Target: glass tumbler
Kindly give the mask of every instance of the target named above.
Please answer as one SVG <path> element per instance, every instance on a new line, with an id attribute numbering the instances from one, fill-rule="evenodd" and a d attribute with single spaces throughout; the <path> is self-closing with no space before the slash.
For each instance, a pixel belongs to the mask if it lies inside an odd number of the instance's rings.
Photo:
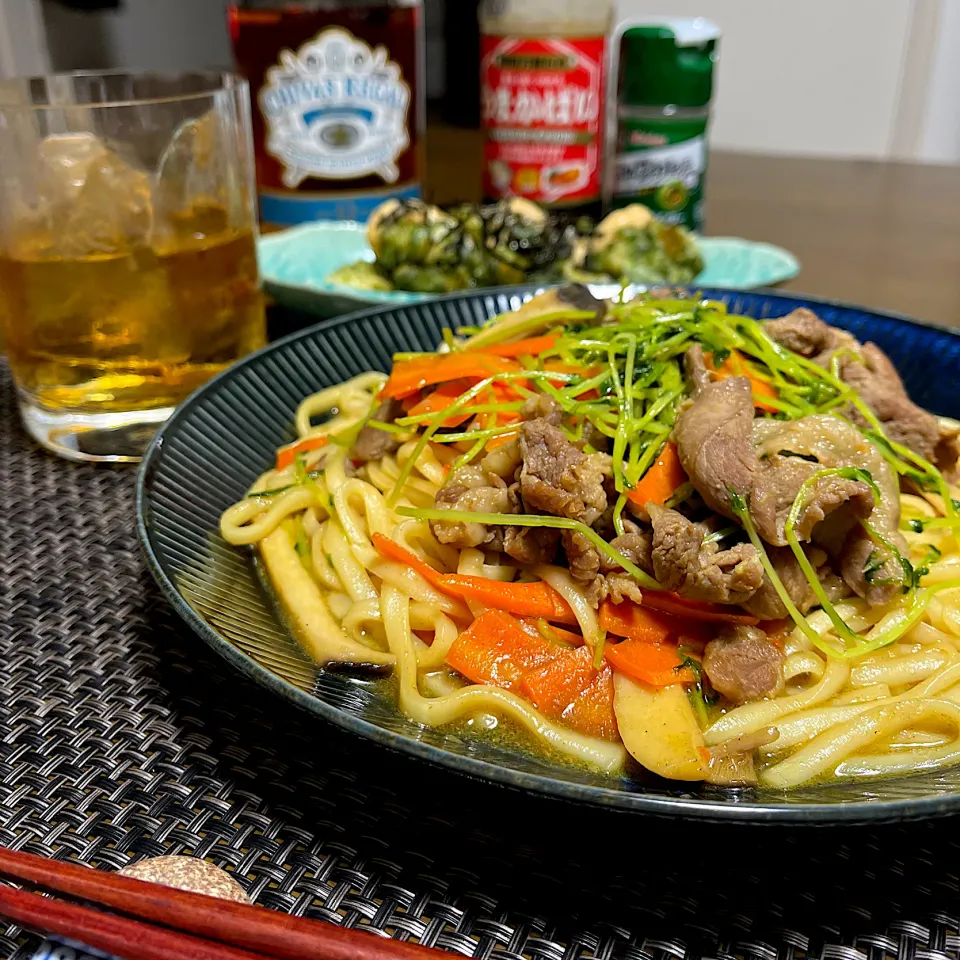
<path id="1" fill-rule="evenodd" d="M 18 393 L 21 416 L 28 432 L 48 449 L 74 460 L 125 461 L 138 459 L 158 426 L 191 391 L 229 364 L 265 343 L 265 317 L 255 250 L 257 229 L 247 82 L 228 73 L 200 72 L 180 75 L 87 73 L 16 79 L 0 83 L 0 311 L 8 359 Z"/>

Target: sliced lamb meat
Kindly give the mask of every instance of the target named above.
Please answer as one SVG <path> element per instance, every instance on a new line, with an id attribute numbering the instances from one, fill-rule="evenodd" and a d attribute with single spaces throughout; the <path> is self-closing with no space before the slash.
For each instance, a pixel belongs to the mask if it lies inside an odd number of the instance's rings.
<path id="1" fill-rule="evenodd" d="M 610 438 L 599 430 L 588 420 L 584 423 L 582 436 L 584 444 L 587 444 L 597 451 L 605 453 L 609 452 L 611 444 Z"/>
<path id="2" fill-rule="evenodd" d="M 546 297 L 550 293 L 554 293 L 561 308 L 567 308 L 572 307 L 577 310 L 592 311 L 594 315 L 588 322 L 592 324 L 601 324 L 607 315 L 607 302 L 594 297 L 587 286 L 577 283 L 570 283 L 561 286 L 554 291 L 550 291 L 542 296 Z"/>
<path id="3" fill-rule="evenodd" d="M 545 394 L 536 394 L 526 400 L 521 411 L 521 415 L 524 420 L 532 420 L 541 418 L 554 426 L 559 426 L 562 419 L 562 409 L 555 399 Z"/>
<path id="4" fill-rule="evenodd" d="M 721 381 L 705 383 L 698 391 L 693 402 L 679 414 L 673 433 L 681 463 L 696 490 L 710 508 L 728 517 L 735 517 L 731 504 L 731 489 L 748 501 L 760 469 L 752 441 L 754 404 L 749 381 L 742 377 L 732 377 Z"/>
<path id="5" fill-rule="evenodd" d="M 722 551 L 716 543 L 703 544 L 705 530 L 676 511 L 650 504 L 648 508 L 653 528 L 652 561 L 655 576 L 664 588 L 688 598 L 727 604 L 739 604 L 749 599 L 764 583 L 764 573 L 757 550 L 750 544 L 740 544 Z"/>
<path id="6" fill-rule="evenodd" d="M 816 469 L 835 467 L 858 467 L 869 472 L 881 495 L 879 503 L 874 504 L 873 493 L 866 484 L 833 477 L 823 478 L 825 501 L 811 501 L 811 508 L 830 503 L 849 492 L 848 509 L 834 512 L 814 532 L 812 524 L 804 523 L 798 534 L 813 532 L 813 537 L 833 558 L 844 580 L 853 591 L 873 604 L 889 603 L 901 588 L 902 570 L 896 557 L 874 542 L 858 520 L 869 518 L 869 523 L 878 533 L 905 553 L 908 546 L 899 530 L 900 504 L 898 480 L 877 447 L 856 430 L 838 418 L 827 415 L 817 415 L 790 422 L 758 420 L 754 427 L 754 438 L 759 455 L 772 460 L 780 455 L 773 452 L 787 450 L 801 457 L 815 457 L 818 462 L 805 464 Z M 863 487 L 859 492 L 835 486 L 831 480 Z M 870 570 L 879 561 L 883 563 L 876 569 Z M 812 517 L 816 522 L 819 512 Z"/>
<path id="7" fill-rule="evenodd" d="M 624 520 L 624 534 L 614 538 L 610 543 L 613 548 L 647 573 L 651 573 L 653 569 L 652 560 L 652 541 L 649 533 L 628 520 Z M 620 570 L 620 566 L 606 556 L 601 556 L 601 570 L 608 572 Z"/>
<path id="8" fill-rule="evenodd" d="M 846 350 L 857 355 L 842 355 L 837 359 L 841 378 L 856 389 L 863 400 L 873 411 L 890 439 L 907 447 L 932 462 L 943 471 L 953 473 L 960 451 L 956 442 L 956 434 L 942 429 L 937 418 L 912 402 L 893 363 L 877 345 L 872 343 L 860 344 L 851 334 L 828 325 L 809 310 L 801 308 L 782 318 L 766 322 L 764 329 L 776 342 L 826 367 L 837 350 Z M 844 417 L 865 428 L 866 422 L 856 408 L 851 405 L 843 409 Z"/>
<path id="9" fill-rule="evenodd" d="M 600 324 L 607 314 L 607 302 L 596 299 L 585 285 L 577 283 L 569 283 L 549 290 L 532 298 L 497 324 L 497 329 L 500 333 L 513 327 L 522 328 L 527 336 L 535 318 L 570 309 L 592 311 L 593 317 L 579 323 Z"/>
<path id="10" fill-rule="evenodd" d="M 506 526 L 503 531 L 503 551 L 520 563 L 530 565 L 553 562 L 556 555 L 560 538 L 560 531 L 546 528 L 538 528 Z"/>
<path id="11" fill-rule="evenodd" d="M 563 530 L 562 540 L 567 559 L 567 564 L 571 574 L 577 580 L 591 582 L 599 575 L 601 566 L 601 553 L 581 532 L 574 530 Z"/>
<path id="12" fill-rule="evenodd" d="M 736 492 L 748 504 L 759 533 L 769 543 L 782 546 L 786 543 L 783 527 L 789 511 L 803 483 L 824 466 L 841 465 L 833 462 L 818 464 L 796 457 L 781 455 L 782 446 L 758 458 L 754 434 L 754 406 L 749 380 L 741 377 L 732 377 L 725 380 L 706 383 L 698 392 L 695 399 L 679 416 L 673 433 L 681 462 L 694 487 L 709 507 L 726 516 L 736 519 L 731 500 L 731 491 Z M 832 477 L 817 482 L 802 514 L 798 535 L 808 537 L 812 527 L 830 513 L 850 503 L 849 510 L 855 517 L 868 515 L 872 506 L 872 495 L 868 486 L 861 482 Z M 846 445 L 859 449 L 868 443 L 856 429 L 846 426 Z M 801 430 L 809 418 L 784 424 L 779 421 L 756 421 Z M 828 417 L 839 431 L 845 426 L 838 418 Z"/>
<path id="13" fill-rule="evenodd" d="M 640 604 L 642 597 L 642 592 L 636 580 L 617 563 L 599 551 L 579 533 L 572 531 L 564 534 L 564 542 L 571 571 L 574 576 L 584 581 L 591 581 L 586 593 L 593 606 L 598 607 L 603 600 L 609 598 L 616 604 L 628 599 Z M 626 558 L 648 573 L 653 573 L 650 534 L 630 521 L 624 520 L 625 533 L 612 539 L 609 544 Z"/>
<path id="14" fill-rule="evenodd" d="M 703 347 L 698 343 L 691 346 L 685 353 L 684 364 L 685 371 L 693 386 L 693 392 L 695 396 L 713 381 L 706 366 Z"/>
<path id="15" fill-rule="evenodd" d="M 790 547 L 770 547 L 767 552 L 771 563 L 790 597 L 801 613 L 805 613 L 815 605 L 817 601 L 812 589 Z M 764 582 L 754 595 L 742 604 L 750 614 L 762 620 L 775 620 L 787 617 L 788 613 L 771 581 L 764 575 Z"/>
<path id="16" fill-rule="evenodd" d="M 849 536 L 838 559 L 841 576 L 853 591 L 872 605 L 883 605 L 891 602 L 904 590 L 904 572 L 897 558 L 889 553 L 884 546 L 874 542 L 868 532 L 858 527 Z M 896 543 L 902 554 L 906 554 L 907 546 L 903 536 L 897 532 L 892 535 L 887 531 L 886 537 Z"/>
<path id="17" fill-rule="evenodd" d="M 883 426 L 888 438 L 907 447 L 930 461 L 935 459 L 940 436 L 938 419 L 912 402 L 894 365 L 878 346 L 867 342 L 858 351 L 862 361 L 850 356 L 840 359 L 840 373 L 843 380 L 855 388 L 864 402 L 869 406 Z M 843 412 L 858 425 L 866 427 L 867 423 L 852 405 Z"/>
<path id="18" fill-rule="evenodd" d="M 813 415 L 796 421 L 779 421 L 759 419 L 753 424 L 753 441 L 767 483 L 755 490 L 752 511 L 761 534 L 770 542 L 781 546 L 785 544 L 784 526 L 790 510 L 804 482 L 818 472 L 834 467 L 862 467 L 872 474 L 890 471 L 876 447 L 855 428 L 833 415 Z M 870 516 L 874 508 L 873 492 L 867 483 L 832 475 L 819 479 L 807 497 L 796 526 L 798 540 L 810 540 L 813 529 L 827 517 L 832 515 L 831 528 L 838 531 L 841 522 L 847 531 L 859 520 Z M 843 507 L 841 516 L 832 516 Z"/>
<path id="19" fill-rule="evenodd" d="M 763 329 L 775 341 L 790 350 L 826 366 L 832 353 L 839 349 L 846 348 L 857 349 L 859 345 L 855 338 L 845 331 L 829 326 L 807 308 L 798 308 L 786 316 L 766 322 Z"/>
<path id="20" fill-rule="evenodd" d="M 528 510 L 538 511 L 582 521 L 589 526 L 600 517 L 607 505 L 607 499 L 603 484 L 604 478 L 609 469 L 609 458 L 601 454 L 586 455 L 570 442 L 559 428 L 541 418 L 524 422 L 520 431 L 520 445 L 523 461 L 520 477 L 520 489 L 523 501 Z"/>
<path id="21" fill-rule="evenodd" d="M 785 525 L 791 509 L 804 483 L 826 467 L 796 457 L 773 454 L 764 461 L 760 480 L 754 488 L 751 501 L 751 513 L 759 533 L 767 542 L 779 546 L 786 545 Z M 798 540 L 809 540 L 814 528 L 828 516 L 840 510 L 849 529 L 857 520 L 869 517 L 874 505 L 872 490 L 866 482 L 830 475 L 816 480 L 805 498 L 805 506 L 801 509 L 795 528 Z M 851 432 L 862 437 L 854 428 L 847 427 Z"/>
<path id="22" fill-rule="evenodd" d="M 588 582 L 594 581 L 601 574 L 610 574 L 617 578 L 621 576 L 630 577 L 623 569 L 621 565 L 600 551 L 579 531 L 564 531 L 562 538 L 571 574 L 576 579 Z M 646 572 L 651 573 L 653 569 L 651 559 L 651 541 L 649 535 L 630 521 L 624 521 L 625 533 L 610 540 L 610 546 L 623 556 Z"/>
<path id="23" fill-rule="evenodd" d="M 703 669 L 714 689 L 731 702 L 741 704 L 777 695 L 784 687 L 783 668 L 784 655 L 769 640 L 763 631 L 755 627 L 737 625 L 723 628 L 718 636 L 707 644 L 702 663 Z"/>
<path id="24" fill-rule="evenodd" d="M 435 504 L 437 508 L 489 513 L 519 513 L 519 503 L 500 477 L 472 465 L 463 467 L 452 474 L 446 485 L 436 493 Z M 488 545 L 489 549 L 500 549 L 503 541 L 503 533 L 500 527 L 471 522 L 435 520 L 430 522 L 432 531 L 439 541 L 461 549 Z"/>
<path id="25" fill-rule="evenodd" d="M 786 545 L 784 523 L 804 482 L 825 468 L 862 465 L 866 459 L 883 461 L 875 447 L 858 431 L 835 416 L 822 415 L 789 422 L 754 419 L 750 384 L 745 378 L 733 377 L 701 387 L 692 403 L 680 413 L 674 431 L 680 460 L 696 490 L 710 507 L 728 517 L 737 517 L 731 502 L 731 491 L 738 493 L 748 505 L 758 531 L 765 541 L 778 546 Z M 833 476 L 819 479 L 806 499 L 797 528 L 798 538 L 809 539 L 814 528 L 827 517 L 842 510 L 847 530 L 873 510 L 872 492 L 865 482 Z"/>
<path id="26" fill-rule="evenodd" d="M 628 600 L 638 604 L 642 602 L 642 592 L 636 580 L 623 570 L 598 576 L 587 589 L 587 596 L 589 601 L 594 607 L 598 607 L 604 600 L 609 599 L 613 603 L 617 604 Z"/>
<path id="27" fill-rule="evenodd" d="M 958 478 L 958 461 L 960 461 L 960 428 L 945 424 L 941 422 L 939 439 L 935 449 L 933 461 L 951 482 L 955 482 Z"/>
<path id="28" fill-rule="evenodd" d="M 379 459 L 396 451 L 402 444 L 395 434 L 378 429 L 368 424 L 361 429 L 355 443 L 348 456 L 350 460 L 366 462 Z M 401 402 L 396 399 L 388 399 L 381 404 L 371 419 L 379 422 L 392 423 L 402 412 Z"/>

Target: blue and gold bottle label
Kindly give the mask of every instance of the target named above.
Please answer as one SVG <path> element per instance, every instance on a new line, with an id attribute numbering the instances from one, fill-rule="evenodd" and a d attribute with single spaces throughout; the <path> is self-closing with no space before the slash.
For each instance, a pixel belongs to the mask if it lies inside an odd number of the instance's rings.
<path id="1" fill-rule="evenodd" d="M 258 101 L 266 126 L 264 150 L 282 166 L 281 180 L 290 192 L 260 188 L 261 212 L 264 222 L 287 226 L 316 219 L 342 219 L 365 220 L 376 206 L 391 197 L 408 198 L 421 196 L 419 182 L 400 183 L 399 156 L 410 146 L 411 90 L 398 64 L 390 59 L 385 46 L 373 47 L 344 29 L 334 27 L 323 30 L 297 50 L 282 49 L 276 65 L 268 70 L 265 85 L 259 90 Z M 351 191 L 296 191 L 305 180 L 354 181 L 372 177 L 381 179 L 385 187 Z"/>

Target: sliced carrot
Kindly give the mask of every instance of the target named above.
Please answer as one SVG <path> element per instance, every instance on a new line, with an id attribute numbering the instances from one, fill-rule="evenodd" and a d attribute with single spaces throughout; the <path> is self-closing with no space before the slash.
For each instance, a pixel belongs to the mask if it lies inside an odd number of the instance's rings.
<path id="1" fill-rule="evenodd" d="M 734 376 L 745 376 L 750 382 L 756 408 L 769 412 L 777 412 L 778 407 L 763 402 L 765 398 L 774 400 L 778 398 L 777 392 L 770 383 L 753 375 L 743 356 L 737 351 L 732 351 L 722 364 L 716 366 L 713 361 L 714 354 L 706 354 L 704 358 L 707 368 L 718 375 L 723 379 Z"/>
<path id="2" fill-rule="evenodd" d="M 677 489 L 687 482 L 688 478 L 680 462 L 677 446 L 674 442 L 668 441 L 656 460 L 628 495 L 628 499 L 639 506 L 643 506 L 649 502 L 662 506 Z"/>
<path id="3" fill-rule="evenodd" d="M 416 555 L 391 539 L 379 533 L 374 533 L 371 538 L 373 545 L 382 556 L 410 567 L 418 572 L 435 588 L 454 597 L 475 601 L 493 609 L 507 611 L 521 617 L 545 619 L 554 622 L 573 624 L 578 622 L 571 608 L 557 591 L 544 581 L 521 583 L 509 583 L 477 576 L 454 574 L 442 574 Z"/>
<path id="4" fill-rule="evenodd" d="M 585 367 L 558 360 L 549 360 L 544 363 L 544 371 L 581 375 L 584 379 L 589 379 L 599 374 L 603 368 L 598 366 Z M 599 399 L 600 395 L 598 389 L 591 388 L 577 395 L 575 399 L 584 400 Z M 554 387 L 561 389 L 569 385 L 566 381 L 550 381 Z"/>
<path id="5" fill-rule="evenodd" d="M 382 534 L 374 533 L 371 538 L 374 547 L 385 558 L 409 567 L 417 572 L 436 589 L 441 589 L 440 582 L 443 575 L 429 564 L 414 553 Z"/>
<path id="6" fill-rule="evenodd" d="M 400 401 L 401 408 L 405 414 L 410 414 L 408 413 L 423 400 L 421 391 L 417 391 L 403 397 Z"/>
<path id="7" fill-rule="evenodd" d="M 590 647 L 585 646 L 567 651 L 540 666 L 525 672 L 520 690 L 545 716 L 581 733 L 612 740 L 618 739 L 613 703 L 612 669 L 606 664 L 598 671 L 594 664 L 594 652 Z"/>
<path id="8" fill-rule="evenodd" d="M 504 445 L 519 435 L 519 433 L 511 431 L 491 438 L 490 439 L 485 446 L 484 450 L 491 451 L 496 449 L 499 447 Z"/>
<path id="9" fill-rule="evenodd" d="M 709 622 L 754 625 L 758 623 L 758 618 L 742 613 L 731 612 L 732 607 L 684 598 L 674 593 L 654 591 L 644 591 L 641 606 L 654 610 L 675 615 L 681 618 Z"/>
<path id="10" fill-rule="evenodd" d="M 491 388 L 496 402 L 501 403 L 513 402 L 525 399 L 524 395 L 513 387 L 518 381 L 496 381 L 491 384 Z"/>
<path id="11" fill-rule="evenodd" d="M 522 679 L 528 671 L 538 668 L 558 655 L 558 646 L 541 637 L 532 635 L 513 617 L 501 611 L 487 610 L 457 637 L 447 654 L 446 663 L 474 683 L 492 685 L 516 692 L 520 692 Z"/>
<path id="12" fill-rule="evenodd" d="M 563 724 L 581 733 L 613 741 L 619 740 L 619 736 L 613 704 L 614 696 L 613 671 L 609 665 L 605 665 L 591 683 L 578 694 L 570 705 L 563 712 L 560 719 Z"/>
<path id="13" fill-rule="evenodd" d="M 575 647 L 583 646 L 584 642 L 582 635 L 548 623 L 542 619 L 521 618 L 520 622 L 528 631 L 542 636 L 541 623 L 545 626 L 549 634 L 556 638 L 560 643 Z"/>
<path id="14" fill-rule="evenodd" d="M 599 607 L 599 620 L 601 628 L 619 637 L 631 638 L 651 643 L 661 642 L 667 639 L 675 629 L 677 623 L 671 623 L 671 617 L 644 608 L 630 601 L 615 604 L 608 600 L 604 600 Z"/>
<path id="15" fill-rule="evenodd" d="M 437 584 L 438 589 L 465 600 L 478 602 L 490 608 L 507 611 L 521 617 L 542 618 L 552 622 L 574 624 L 578 622 L 571 608 L 557 591 L 544 581 L 537 581 L 525 583 L 509 583 L 476 576 L 447 574 L 441 576 Z"/>
<path id="16" fill-rule="evenodd" d="M 454 404 L 461 395 L 477 382 L 474 378 L 464 378 L 440 384 L 437 388 L 409 409 L 408 415 L 413 416 L 436 413 L 446 409 Z M 465 413 L 452 416 L 443 421 L 442 427 L 456 427 L 470 419 L 473 414 Z"/>
<path id="17" fill-rule="evenodd" d="M 694 676 L 689 667 L 685 667 L 676 647 L 672 645 L 646 642 L 639 640 L 628 639 L 616 644 L 608 644 L 605 649 L 605 656 L 616 669 L 651 686 L 659 687 L 684 682 L 693 682 Z"/>
<path id="18" fill-rule="evenodd" d="M 536 668 L 528 670 L 522 678 L 521 692 L 549 719 L 560 720 L 564 712 L 581 692 L 596 679 L 598 671 L 594 665 L 594 650 L 586 645 L 577 649 L 562 652 Z"/>
<path id="19" fill-rule="evenodd" d="M 300 440 L 278 449 L 275 469 L 279 471 L 293 464 L 299 454 L 319 449 L 327 445 L 329 441 L 329 436 L 311 436 Z"/>
<path id="20" fill-rule="evenodd" d="M 650 642 L 662 642 L 667 639 L 698 650 L 703 648 L 716 634 L 716 625 L 708 621 L 696 620 L 644 608 L 626 600 L 617 605 L 606 599 L 601 605 L 599 611 L 601 627 L 615 636 Z"/>
<path id="21" fill-rule="evenodd" d="M 391 375 L 381 393 L 383 398 L 403 398 L 429 385 L 464 378 L 484 379 L 500 373 L 516 371 L 523 369 L 516 360 L 492 356 L 476 351 L 464 351 L 452 353 L 427 355 L 395 363 Z"/>
<path id="22" fill-rule="evenodd" d="M 552 348 L 555 344 L 557 339 L 555 335 L 549 334 L 493 346 L 478 348 L 476 352 L 502 357 L 535 356 Z"/>
<path id="23" fill-rule="evenodd" d="M 511 440 L 519 436 L 519 430 L 500 434 L 490 438 L 484 447 L 488 451 L 493 450 L 507 443 Z M 496 422 L 496 426 L 504 426 L 514 423 L 520 424 L 523 418 L 519 413 L 507 412 L 503 412 L 497 415 Z"/>

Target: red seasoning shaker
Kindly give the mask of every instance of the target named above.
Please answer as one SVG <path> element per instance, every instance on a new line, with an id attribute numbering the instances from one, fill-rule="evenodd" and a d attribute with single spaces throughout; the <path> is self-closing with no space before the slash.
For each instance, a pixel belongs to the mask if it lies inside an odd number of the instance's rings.
<path id="1" fill-rule="evenodd" d="M 516 195 L 568 213 L 599 216 L 601 208 L 605 122 L 605 91 L 607 67 L 607 36 L 611 27 L 613 3 L 608 0 L 485 0 L 481 8 L 481 80 L 482 118 L 485 136 L 484 195 L 491 200 Z"/>

